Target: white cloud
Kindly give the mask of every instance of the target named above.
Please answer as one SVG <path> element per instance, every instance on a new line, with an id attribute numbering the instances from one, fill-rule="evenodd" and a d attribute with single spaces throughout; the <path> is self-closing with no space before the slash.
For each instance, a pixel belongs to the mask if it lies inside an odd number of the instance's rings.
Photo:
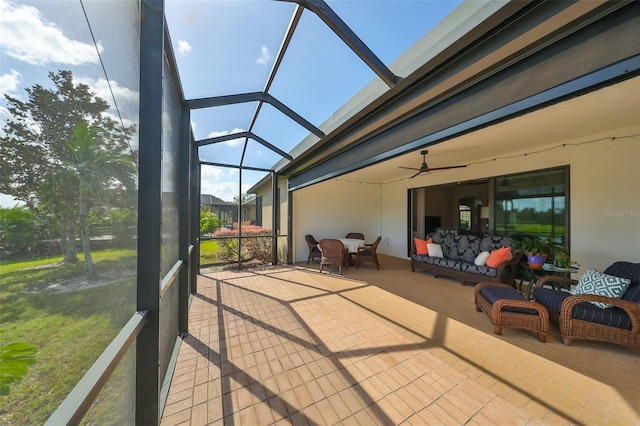
<path id="1" fill-rule="evenodd" d="M 266 46 L 262 46 L 261 49 L 261 53 L 260 57 L 256 60 L 256 63 L 261 64 L 267 64 L 271 58 L 271 54 Z"/>
<path id="2" fill-rule="evenodd" d="M 21 75 L 19 72 L 12 69 L 10 74 L 0 75 L 0 94 L 12 94 L 17 90 Z"/>
<path id="3" fill-rule="evenodd" d="M 211 194 L 225 201 L 232 201 L 234 197 L 238 195 L 238 190 L 237 181 L 229 180 L 227 174 L 223 168 L 207 166 L 203 166 L 201 170 L 201 192 L 204 194 Z"/>
<path id="4" fill-rule="evenodd" d="M 192 48 L 189 43 L 183 40 L 179 40 L 178 43 L 178 49 L 181 54 L 184 55 L 188 53 L 192 50 Z"/>
<path id="5" fill-rule="evenodd" d="M 210 132 L 207 136 L 207 138 L 212 138 L 246 131 L 240 128 L 235 128 L 230 131 L 225 130 L 223 131 L 216 131 Z M 223 142 L 226 144 L 233 147 L 241 145 L 244 141 L 244 137 Z"/>
<path id="6" fill-rule="evenodd" d="M 24 62 L 35 65 L 42 65 L 50 63 L 58 63 L 72 65 L 78 65 L 88 63 L 97 63 L 99 59 L 94 45 L 68 39 L 54 23 L 44 21 L 37 7 L 23 5 L 14 6 L 3 0 L 0 0 L 0 49 L 7 55 Z M 102 45 L 98 42 L 98 50 L 103 51 Z"/>
<path id="7" fill-rule="evenodd" d="M 90 87 L 91 91 L 95 92 L 97 96 L 108 102 L 113 108 L 113 96 L 115 96 L 116 101 L 121 109 L 125 104 L 129 105 L 130 104 L 137 105 L 138 97 L 138 92 L 125 87 L 119 86 L 118 82 L 114 80 L 110 80 L 109 83 L 105 78 L 94 79 L 86 77 L 75 78 L 76 83 L 80 83 L 85 84 Z"/>

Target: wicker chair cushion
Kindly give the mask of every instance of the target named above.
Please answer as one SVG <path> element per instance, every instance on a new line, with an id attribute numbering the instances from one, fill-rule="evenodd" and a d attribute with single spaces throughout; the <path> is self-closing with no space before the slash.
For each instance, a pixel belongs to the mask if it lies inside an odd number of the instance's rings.
<path id="1" fill-rule="evenodd" d="M 617 308 L 603 309 L 595 306 L 588 302 L 582 302 L 575 306 L 572 314 L 572 318 L 579 319 L 595 323 L 618 328 L 631 330 L 631 320 L 624 310 Z M 534 292 L 534 297 L 535 301 L 543 305 L 551 312 L 560 313 L 562 302 L 572 294 L 548 288 L 536 288 Z"/>
<path id="2" fill-rule="evenodd" d="M 613 275 L 618 277 L 630 279 L 631 283 L 629 287 L 622 297 L 621 299 L 636 302 L 640 302 L 640 263 L 634 263 L 623 261 L 617 261 L 604 270 L 605 274 Z"/>
<path id="3" fill-rule="evenodd" d="M 606 274 L 613 275 L 618 277 L 630 279 L 631 281 L 631 286 L 638 285 L 640 284 L 640 263 L 633 263 L 625 261 L 617 261 L 605 269 L 604 273 Z"/>
<path id="4" fill-rule="evenodd" d="M 636 284 L 629 287 L 621 299 L 624 300 L 640 303 L 640 284 Z"/>
<path id="5" fill-rule="evenodd" d="M 492 305 L 497 301 L 502 299 L 517 300 L 521 300 L 526 301 L 527 299 L 519 292 L 513 288 L 499 287 L 493 287 L 489 286 L 481 289 L 480 294 Z M 511 312 L 536 315 L 538 314 L 537 310 L 526 308 L 504 306 L 503 310 Z"/>
<path id="6" fill-rule="evenodd" d="M 497 273 L 497 269 L 484 265 L 479 265 L 464 263 L 460 263 L 460 270 L 467 272 L 475 273 L 481 275 L 495 277 Z"/>

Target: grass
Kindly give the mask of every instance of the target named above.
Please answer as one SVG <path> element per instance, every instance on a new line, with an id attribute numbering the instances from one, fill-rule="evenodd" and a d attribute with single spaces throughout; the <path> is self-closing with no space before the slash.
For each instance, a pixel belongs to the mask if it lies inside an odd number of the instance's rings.
<path id="1" fill-rule="evenodd" d="M 0 262 L 0 346 L 16 341 L 22 341 L 36 345 L 38 351 L 35 363 L 22 381 L 12 386 L 10 395 L 0 398 L 0 425 L 20 425 L 43 424 L 121 329 L 135 311 L 136 301 L 135 250 L 109 250 L 92 253 L 99 279 L 104 285 L 65 292 L 60 292 L 49 289 L 52 283 L 62 284 L 72 282 L 82 287 L 83 264 L 63 265 L 60 257 L 18 262 Z M 122 373 L 113 377 L 104 392 L 116 392 L 121 394 L 133 391 L 133 385 L 122 382 L 135 380 L 130 375 Z M 117 407 L 92 408 L 91 415 L 101 419 L 105 412 L 111 412 L 111 421 L 116 413 L 125 414 Z M 107 400 L 105 405 L 114 404 L 113 400 Z"/>
<path id="2" fill-rule="evenodd" d="M 522 223 L 524 224 L 513 225 L 509 225 L 508 229 L 510 234 L 517 234 L 540 235 L 551 235 L 552 230 L 552 226 L 549 224 L 530 224 Z M 565 230 L 564 226 L 555 225 L 555 233 L 558 235 L 564 235 Z M 496 226 L 496 233 L 504 233 L 504 226 Z"/>
<path id="3" fill-rule="evenodd" d="M 213 240 L 201 240 L 200 243 L 200 264 L 203 265 L 211 264 L 221 262 L 218 258 L 217 253 L 219 246 L 217 242 Z"/>

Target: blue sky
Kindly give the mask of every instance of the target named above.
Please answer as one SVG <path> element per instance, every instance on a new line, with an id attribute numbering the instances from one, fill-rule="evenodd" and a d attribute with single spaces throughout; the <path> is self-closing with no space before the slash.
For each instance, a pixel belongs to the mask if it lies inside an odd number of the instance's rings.
<path id="1" fill-rule="evenodd" d="M 296 5 L 285 1 L 204 1 L 166 0 L 166 16 L 184 90 L 187 99 L 258 91 L 262 91 Z M 22 1 L 0 0 L 0 93 L 24 98 L 24 89 L 36 83 L 49 85 L 46 73 L 51 70 L 72 69 L 75 78 L 87 83 L 103 98 L 110 101 L 105 80 L 100 71 L 95 48 L 89 34 L 79 1 Z M 321 124 L 376 76 L 314 13 L 305 10 L 269 93 L 316 126 Z M 460 4 L 460 1 L 396 0 L 337 0 L 326 2 L 387 66 Z M 193 111 L 192 122 L 196 138 L 200 139 L 247 130 L 257 105 L 250 103 Z M 269 105 L 264 105 L 253 129 L 254 133 L 287 153 L 310 133 Z M 229 201 L 238 194 L 238 173 L 236 169 L 205 167 L 203 171 L 202 191 Z M 244 140 L 234 140 L 201 149 L 200 159 L 221 163 L 237 164 L 241 158 Z M 245 155 L 245 165 L 269 169 L 280 159 L 279 155 L 250 139 Z M 124 110 L 137 99 L 137 88 L 127 84 L 127 76 L 110 75 L 111 86 L 117 94 L 118 103 Z M 123 46 L 112 46 L 100 38 L 101 31 L 118 30 L 113 20 L 90 19 L 103 57 L 108 59 L 110 53 L 121 52 Z M 264 174 L 245 170 L 242 177 L 242 192 L 256 183 Z M 0 122 L 7 118 L 4 95 L 0 101 Z M 92 3 L 95 10 L 109 5 L 108 1 Z M 10 204 L 10 199 L 0 194 L 0 206 Z"/>

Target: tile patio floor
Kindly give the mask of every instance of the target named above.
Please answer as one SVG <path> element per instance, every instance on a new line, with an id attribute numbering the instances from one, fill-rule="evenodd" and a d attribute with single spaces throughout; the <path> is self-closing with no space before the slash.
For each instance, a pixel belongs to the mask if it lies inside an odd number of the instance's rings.
<path id="1" fill-rule="evenodd" d="M 382 256 L 380 272 L 368 265 L 343 271 L 345 275 L 318 273 L 318 264 L 267 268 L 262 270 L 217 272 L 200 276 L 190 312 L 190 334 L 182 341 L 161 425 L 268 425 L 272 424 L 323 425 L 527 424 L 640 425 L 640 352 L 614 345 L 577 341 L 571 346 L 562 346 L 554 324 L 545 344 L 526 331 L 505 329 L 502 336 L 496 336 L 486 315 L 475 311 L 473 304 L 473 288 L 445 278 L 436 279 L 424 272 L 411 273 L 407 260 Z"/>

